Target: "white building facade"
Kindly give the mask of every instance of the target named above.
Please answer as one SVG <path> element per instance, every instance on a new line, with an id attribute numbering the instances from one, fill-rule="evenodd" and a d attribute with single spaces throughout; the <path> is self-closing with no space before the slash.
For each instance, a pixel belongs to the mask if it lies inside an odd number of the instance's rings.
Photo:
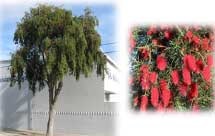
<path id="1" fill-rule="evenodd" d="M 108 57 L 107 65 L 108 71 L 103 81 L 101 77 L 97 77 L 96 72 L 93 72 L 91 76 L 88 78 L 81 76 L 79 81 L 76 81 L 74 77 L 68 76 L 65 77 L 63 87 L 56 106 L 55 127 L 55 132 L 59 133 L 63 132 L 64 133 L 85 134 L 95 136 L 95 135 L 104 136 L 110 136 L 114 135 L 115 129 L 116 109 L 118 98 L 118 91 L 119 81 L 118 79 L 119 71 L 115 63 Z M 28 84 L 26 80 L 23 84 L 20 91 L 17 86 L 13 87 L 10 87 L 10 78 L 9 67 L 10 61 L 0 61 L 0 129 L 8 128 L 13 129 L 27 129 L 39 131 L 45 131 L 46 129 L 48 117 L 48 92 L 47 88 L 43 89 L 41 92 L 37 92 L 35 96 L 33 96 L 31 91 L 28 88 Z"/>

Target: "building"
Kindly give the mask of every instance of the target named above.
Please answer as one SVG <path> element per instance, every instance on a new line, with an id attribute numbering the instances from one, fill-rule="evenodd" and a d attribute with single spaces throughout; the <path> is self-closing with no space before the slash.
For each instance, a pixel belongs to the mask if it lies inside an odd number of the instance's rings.
<path id="1" fill-rule="evenodd" d="M 109 136 L 114 135 L 115 127 L 115 122 L 116 114 L 115 109 L 118 98 L 118 71 L 117 65 L 108 56 L 107 67 L 109 72 L 105 76 L 104 80 L 97 76 L 95 72 L 88 78 L 81 77 L 79 81 L 76 81 L 73 77 L 69 76 L 65 77 L 63 89 L 60 95 L 56 106 L 55 127 L 55 132 L 58 133 L 64 132 L 65 133 L 72 133 L 92 135 Z M 47 126 L 48 114 L 48 92 L 47 88 L 43 89 L 41 92 L 37 92 L 35 96 L 33 96 L 31 91 L 28 88 L 28 84 L 25 80 L 20 91 L 17 86 L 11 87 L 9 86 L 10 82 L 10 76 L 9 69 L 10 61 L 0 61 L 0 129 L 9 128 L 11 129 L 26 130 L 26 129 L 40 131 L 45 131 Z"/>

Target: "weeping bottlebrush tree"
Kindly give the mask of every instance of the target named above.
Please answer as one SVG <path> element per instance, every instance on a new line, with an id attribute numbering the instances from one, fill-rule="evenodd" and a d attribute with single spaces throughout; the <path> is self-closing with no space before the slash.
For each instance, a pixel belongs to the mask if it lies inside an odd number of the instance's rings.
<path id="1" fill-rule="evenodd" d="M 166 26 L 158 26 L 136 27 L 132 29 L 130 36 L 130 44 L 129 48 L 130 56 L 130 75 L 129 82 L 131 97 L 131 105 L 134 110 L 141 111 L 149 110 L 156 111 L 197 111 L 201 110 L 202 111 L 213 109 L 214 96 L 212 83 L 213 67 L 213 46 L 214 36 L 213 29 L 208 26 Z"/>
<path id="2" fill-rule="evenodd" d="M 64 76 L 69 75 L 73 76 L 78 80 L 80 75 L 82 74 L 88 77 L 93 70 L 96 69 L 97 75 L 104 77 L 104 73 L 106 68 L 106 58 L 100 50 L 101 40 L 100 36 L 96 30 L 96 26 L 98 25 L 98 21 L 96 17 L 92 15 L 91 10 L 87 7 L 82 16 L 74 16 L 71 11 L 62 8 L 49 5 L 40 5 L 35 8 L 31 8 L 29 12 L 26 12 L 24 16 L 18 24 L 14 36 L 14 42 L 19 45 L 18 50 L 12 54 L 11 65 L 11 87 L 16 83 L 21 87 L 25 75 L 30 87 L 34 95 L 36 91 L 41 90 L 46 86 L 48 87 L 49 97 L 49 116 L 46 136 L 53 136 L 54 119 L 55 111 L 55 106 L 59 95 L 62 89 Z"/>

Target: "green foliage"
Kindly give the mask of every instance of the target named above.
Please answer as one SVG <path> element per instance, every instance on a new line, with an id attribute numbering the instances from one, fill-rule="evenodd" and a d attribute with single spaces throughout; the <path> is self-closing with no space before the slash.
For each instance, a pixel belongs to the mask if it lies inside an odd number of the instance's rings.
<path id="1" fill-rule="evenodd" d="M 36 90 L 41 90 L 46 84 L 50 87 L 55 87 L 58 82 L 62 81 L 64 76 L 68 74 L 72 75 L 78 80 L 81 74 L 84 74 L 87 78 L 91 72 L 95 69 L 97 69 L 97 74 L 103 76 L 104 78 L 104 74 L 106 66 L 106 58 L 100 50 L 101 40 L 100 36 L 96 30 L 96 26 L 98 25 L 98 21 L 96 17 L 92 15 L 91 9 L 87 8 L 82 16 L 74 16 L 71 11 L 62 8 L 49 5 L 40 5 L 35 8 L 31 8 L 29 12 L 25 12 L 25 15 L 17 25 L 17 28 L 14 35 L 14 42 L 20 46 L 18 50 L 12 55 L 11 64 L 11 85 L 14 85 L 17 81 L 21 88 L 21 84 L 24 75 L 26 75 L 27 80 L 29 83 L 29 88 L 35 93 Z"/>

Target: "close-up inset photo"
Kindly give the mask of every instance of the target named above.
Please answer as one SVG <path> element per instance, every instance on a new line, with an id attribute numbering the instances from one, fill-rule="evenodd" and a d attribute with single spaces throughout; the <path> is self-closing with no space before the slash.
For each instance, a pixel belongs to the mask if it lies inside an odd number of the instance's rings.
<path id="1" fill-rule="evenodd" d="M 214 47 L 214 30 L 212 26 L 204 25 L 150 25 L 146 26 L 137 26 L 132 28 L 130 33 L 129 44 L 129 76 L 128 82 L 129 86 L 129 100 L 130 106 L 133 111 L 160 111 L 164 112 L 187 111 L 195 112 L 204 111 L 211 111 L 214 107 L 214 91 L 213 87 L 214 67 L 213 57 Z"/>

